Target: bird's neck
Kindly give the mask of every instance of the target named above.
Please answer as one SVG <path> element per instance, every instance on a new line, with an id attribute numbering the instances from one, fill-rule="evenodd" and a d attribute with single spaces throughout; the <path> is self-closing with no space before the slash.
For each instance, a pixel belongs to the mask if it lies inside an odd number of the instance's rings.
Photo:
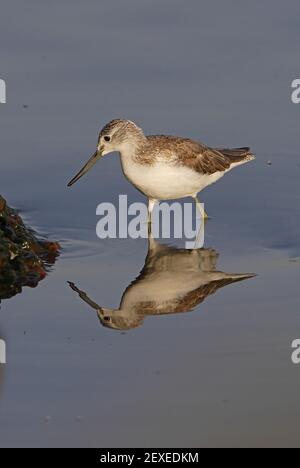
<path id="1" fill-rule="evenodd" d="M 144 136 L 143 138 L 138 138 L 123 142 L 119 149 L 122 161 L 133 161 L 137 159 L 140 154 L 144 151 L 147 145 L 147 140 Z"/>

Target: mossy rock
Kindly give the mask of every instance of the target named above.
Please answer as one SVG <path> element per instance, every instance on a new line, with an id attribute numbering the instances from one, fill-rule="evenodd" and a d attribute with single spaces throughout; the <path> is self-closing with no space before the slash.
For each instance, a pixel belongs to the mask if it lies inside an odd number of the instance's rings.
<path id="1" fill-rule="evenodd" d="M 50 267 L 55 261 L 59 254 L 60 246 L 57 242 L 51 242 L 39 239 L 36 235 L 34 231 L 26 227 L 19 214 L 14 210 L 8 206 L 4 198 L 0 196 L 0 300 L 10 298 L 22 291 L 23 286 L 36 287 L 41 280 L 44 279 Z"/>

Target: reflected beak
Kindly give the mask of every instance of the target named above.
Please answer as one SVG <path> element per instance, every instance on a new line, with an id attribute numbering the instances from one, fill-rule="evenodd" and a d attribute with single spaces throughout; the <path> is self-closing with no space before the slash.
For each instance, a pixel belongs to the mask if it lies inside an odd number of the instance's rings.
<path id="1" fill-rule="evenodd" d="M 74 184 L 92 168 L 95 164 L 102 156 L 103 151 L 103 147 L 100 147 L 93 155 L 86 164 L 78 173 L 68 184 L 68 187 L 72 186 Z"/>

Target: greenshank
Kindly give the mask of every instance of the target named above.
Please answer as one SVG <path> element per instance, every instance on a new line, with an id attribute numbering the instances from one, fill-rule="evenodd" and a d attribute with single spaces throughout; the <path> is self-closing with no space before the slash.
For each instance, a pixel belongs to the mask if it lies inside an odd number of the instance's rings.
<path id="1" fill-rule="evenodd" d="M 221 178 L 226 173 L 235 167 L 253 160 L 254 156 L 248 147 L 230 149 L 209 147 L 197 141 L 191 139 L 172 136 L 160 135 L 146 136 L 141 128 L 129 120 L 115 119 L 104 126 L 99 135 L 97 149 L 87 163 L 67 185 L 71 186 L 90 170 L 99 159 L 108 153 L 119 152 L 121 157 L 121 163 L 124 175 L 138 190 L 148 197 L 148 205 L 149 221 L 151 221 L 151 214 L 156 202 L 167 200 L 189 197 L 193 198 L 202 216 L 207 217 L 202 205 L 197 198 L 198 193 Z"/>
<path id="2" fill-rule="evenodd" d="M 138 278 L 129 285 L 124 292 L 118 309 L 110 309 L 102 306 L 93 301 L 85 292 L 81 290 L 73 283 L 69 282 L 70 287 L 77 293 L 82 300 L 95 310 L 102 325 L 115 330 L 128 330 L 142 325 L 144 319 L 148 316 L 153 316 L 188 312 L 194 309 L 208 297 L 227 285 L 253 278 L 255 274 L 242 274 L 226 273 L 216 270 L 218 254 L 214 249 L 196 249 L 190 250 L 180 249 L 159 243 L 150 236 L 147 255 L 144 266 Z"/>

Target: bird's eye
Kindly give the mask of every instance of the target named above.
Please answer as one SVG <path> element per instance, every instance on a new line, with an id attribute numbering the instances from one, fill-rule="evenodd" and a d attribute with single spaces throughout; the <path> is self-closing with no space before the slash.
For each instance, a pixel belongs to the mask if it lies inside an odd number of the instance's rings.
<path id="1" fill-rule="evenodd" d="M 106 316 L 104 317 L 104 321 L 109 322 L 111 320 L 110 317 Z"/>
<path id="2" fill-rule="evenodd" d="M 108 142 L 112 139 L 111 138 L 110 136 L 104 136 L 104 141 Z"/>

